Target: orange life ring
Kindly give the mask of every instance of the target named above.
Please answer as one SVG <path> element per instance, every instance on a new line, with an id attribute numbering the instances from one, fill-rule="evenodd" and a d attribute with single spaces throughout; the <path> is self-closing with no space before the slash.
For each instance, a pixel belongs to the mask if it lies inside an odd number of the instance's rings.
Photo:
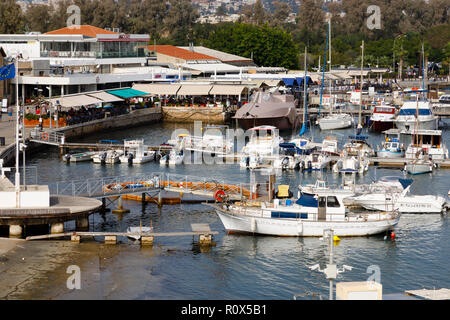
<path id="1" fill-rule="evenodd" d="M 41 139 L 45 141 L 48 141 L 49 135 L 48 137 L 48 133 L 42 133 L 41 135 Z"/>
<path id="2" fill-rule="evenodd" d="M 223 201 L 225 197 L 225 192 L 222 190 L 217 190 L 214 194 L 214 199 L 218 202 L 223 202 Z"/>

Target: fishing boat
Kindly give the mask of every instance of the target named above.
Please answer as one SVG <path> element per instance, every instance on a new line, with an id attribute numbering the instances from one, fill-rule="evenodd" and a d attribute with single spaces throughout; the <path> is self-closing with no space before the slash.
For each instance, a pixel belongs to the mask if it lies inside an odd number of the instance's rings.
<path id="1" fill-rule="evenodd" d="M 400 141 L 400 134 L 399 130 L 395 129 L 391 129 L 383 132 L 385 135 L 385 139 L 382 143 L 380 148 L 375 152 L 379 158 L 403 158 L 405 155 L 405 149 L 404 145 Z"/>
<path id="2" fill-rule="evenodd" d="M 245 233 L 278 236 L 317 237 L 323 236 L 324 230 L 332 228 L 336 236 L 363 236 L 381 233 L 392 230 L 399 220 L 400 216 L 399 212 L 350 212 L 345 206 L 341 195 L 330 192 L 316 195 L 303 194 L 297 199 L 292 198 L 276 199 L 270 202 L 262 202 L 260 206 L 253 206 L 242 203 L 228 203 L 208 204 L 215 209 L 225 228 L 228 233 Z"/>
<path id="3" fill-rule="evenodd" d="M 386 190 L 383 192 L 373 192 L 347 198 L 368 210 L 382 210 L 391 211 L 395 210 L 401 213 L 441 213 L 447 210 L 446 206 L 447 203 L 444 197 L 432 195 L 409 195 L 410 185 L 401 192 L 393 190 Z"/>
<path id="4" fill-rule="evenodd" d="M 234 118 L 238 121 L 238 125 L 245 130 L 257 126 L 273 126 L 281 130 L 291 129 L 297 126 L 299 121 L 296 109 L 296 102 L 294 96 L 290 94 L 281 94 L 279 91 L 275 92 L 271 92 L 261 89 L 253 94 L 252 99 L 246 104 L 236 111 Z"/>
<path id="5" fill-rule="evenodd" d="M 442 140 L 442 130 L 422 130 L 416 130 L 412 136 L 411 142 L 406 150 L 405 157 L 409 159 L 410 158 L 416 158 L 416 154 L 420 160 L 424 157 L 428 157 L 432 160 L 439 160 L 448 159 L 448 150 L 446 146 Z"/>
<path id="6" fill-rule="evenodd" d="M 344 148 L 349 156 L 356 156 L 358 155 L 367 156 L 371 157 L 376 155 L 376 153 L 373 147 L 367 142 L 368 136 L 359 135 L 357 134 L 358 135 L 353 135 L 349 136 L 348 142 L 344 144 Z"/>
<path id="7" fill-rule="evenodd" d="M 139 164 L 149 162 L 155 159 L 156 151 L 149 151 L 144 144 L 144 140 L 124 140 L 124 153 L 119 158 L 121 163 L 135 164 Z"/>
<path id="8" fill-rule="evenodd" d="M 384 104 L 374 106 L 373 113 L 369 120 L 369 128 L 373 131 L 383 131 L 394 128 L 394 122 L 396 110 L 395 106 L 392 106 L 386 103 L 382 103 Z"/>
<path id="9" fill-rule="evenodd" d="M 301 163 L 301 167 L 303 171 L 320 171 L 326 169 L 326 167 L 330 164 L 331 160 L 330 156 L 328 154 L 320 152 L 314 152 L 310 154 L 302 156 Z"/>
<path id="10" fill-rule="evenodd" d="M 92 157 L 98 153 L 99 152 L 92 151 L 90 152 L 85 152 L 73 154 L 65 154 L 63 157 L 63 161 L 68 162 L 75 162 L 92 161 Z"/>
<path id="11" fill-rule="evenodd" d="M 123 151 L 121 150 L 110 150 L 98 153 L 91 157 L 94 163 L 107 164 L 112 164 L 119 163 L 120 161 L 120 157 L 123 153 Z"/>

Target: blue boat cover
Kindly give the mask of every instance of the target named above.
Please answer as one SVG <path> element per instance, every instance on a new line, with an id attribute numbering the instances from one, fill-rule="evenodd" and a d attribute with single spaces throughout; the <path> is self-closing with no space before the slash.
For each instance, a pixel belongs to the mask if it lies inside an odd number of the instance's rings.
<path id="1" fill-rule="evenodd" d="M 295 78 L 282 78 L 282 80 L 286 86 L 295 86 L 293 85 L 297 84 L 297 82 Z"/>
<path id="2" fill-rule="evenodd" d="M 398 181 L 403 185 L 401 186 L 405 189 L 406 188 L 413 183 L 413 180 L 411 179 L 398 179 Z"/>
<path id="3" fill-rule="evenodd" d="M 295 143 L 291 143 L 283 142 L 285 143 L 281 143 L 280 142 L 279 147 L 284 148 L 294 148 L 296 147 Z"/>
<path id="4" fill-rule="evenodd" d="M 315 197 L 315 195 L 302 193 L 301 197 L 296 201 L 296 204 L 307 207 L 318 207 L 318 201 Z"/>

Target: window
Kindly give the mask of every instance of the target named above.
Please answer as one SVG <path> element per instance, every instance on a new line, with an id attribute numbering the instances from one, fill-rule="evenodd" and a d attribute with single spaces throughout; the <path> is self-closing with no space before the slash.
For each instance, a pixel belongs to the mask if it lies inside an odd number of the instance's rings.
<path id="1" fill-rule="evenodd" d="M 328 196 L 327 199 L 327 207 L 340 207 L 340 206 L 339 202 L 335 196 Z"/>

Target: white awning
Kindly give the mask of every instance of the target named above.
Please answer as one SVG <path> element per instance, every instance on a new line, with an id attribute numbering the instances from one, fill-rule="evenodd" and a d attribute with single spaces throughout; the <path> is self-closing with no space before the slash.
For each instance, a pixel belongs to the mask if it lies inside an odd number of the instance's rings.
<path id="1" fill-rule="evenodd" d="M 211 90 L 213 86 L 211 85 L 182 85 L 178 92 L 177 91 L 177 95 L 188 96 L 186 95 L 195 96 L 205 96 L 209 95 Z"/>
<path id="2" fill-rule="evenodd" d="M 208 93 L 211 95 L 240 95 L 245 94 L 248 90 L 249 89 L 245 86 L 241 85 L 214 85 L 210 92 Z"/>
<path id="3" fill-rule="evenodd" d="M 137 90 L 150 93 L 153 95 L 176 95 L 181 86 L 182 85 L 176 84 L 134 84 L 132 88 L 136 90 Z"/>
<path id="4" fill-rule="evenodd" d="M 101 104 L 103 101 L 99 99 L 85 95 L 86 94 L 80 94 L 82 95 L 67 96 L 58 98 L 50 99 L 50 102 L 55 105 L 59 105 L 66 108 L 77 107 L 92 105 L 97 104 Z"/>
<path id="5" fill-rule="evenodd" d="M 115 102 L 124 101 L 124 100 L 118 97 L 108 93 L 104 92 L 97 92 L 95 93 L 91 93 L 87 94 L 88 96 L 101 100 L 106 103 L 111 102 Z"/>

